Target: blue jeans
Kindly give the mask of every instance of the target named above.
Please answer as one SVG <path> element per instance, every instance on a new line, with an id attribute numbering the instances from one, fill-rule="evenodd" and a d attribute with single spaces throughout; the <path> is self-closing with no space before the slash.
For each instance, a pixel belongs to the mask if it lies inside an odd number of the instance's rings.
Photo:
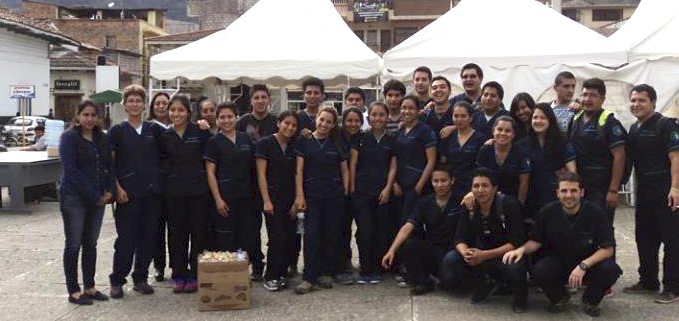
<path id="1" fill-rule="evenodd" d="M 91 204 L 86 203 L 79 195 L 70 193 L 65 193 L 61 195 L 60 206 L 64 226 L 65 236 L 65 247 L 63 256 L 63 260 L 67 289 L 69 294 L 81 291 L 78 281 L 78 256 L 82 247 L 82 264 L 83 282 L 86 290 L 95 286 L 94 280 L 97 251 L 96 247 L 102 224 L 104 208 Z"/>

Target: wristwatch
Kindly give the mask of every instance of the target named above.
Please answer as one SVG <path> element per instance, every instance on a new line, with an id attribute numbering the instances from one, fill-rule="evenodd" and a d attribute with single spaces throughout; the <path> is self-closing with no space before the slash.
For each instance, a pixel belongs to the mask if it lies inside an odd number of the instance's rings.
<path id="1" fill-rule="evenodd" d="M 578 267 L 584 271 L 587 271 L 589 267 L 584 261 L 579 263 Z"/>

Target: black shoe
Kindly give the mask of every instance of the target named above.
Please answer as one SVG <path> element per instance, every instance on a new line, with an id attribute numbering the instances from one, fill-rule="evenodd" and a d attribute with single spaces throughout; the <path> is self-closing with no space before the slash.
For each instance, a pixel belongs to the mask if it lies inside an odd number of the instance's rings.
<path id="1" fill-rule="evenodd" d="M 156 270 L 155 278 L 156 282 L 163 282 L 165 280 L 164 275 L 164 269 L 160 269 Z"/>
<path id="2" fill-rule="evenodd" d="M 149 295 L 154 293 L 154 289 L 146 282 L 138 282 L 140 283 L 135 283 L 133 290 L 145 295 Z"/>
<path id="3" fill-rule="evenodd" d="M 583 302 L 583 312 L 588 315 L 592 317 L 599 317 L 600 315 L 600 309 L 598 305 L 594 305 L 587 303 Z"/>
<path id="4" fill-rule="evenodd" d="M 514 298 L 514 300 L 512 306 L 512 311 L 516 313 L 523 313 L 527 311 L 527 299 L 523 297 L 519 298 Z"/>
<path id="5" fill-rule="evenodd" d="M 640 282 L 639 282 L 635 284 L 634 285 L 623 288 L 622 292 L 628 294 L 657 294 L 659 290 L 659 288 L 649 288 L 645 286 Z"/>
<path id="6" fill-rule="evenodd" d="M 413 286 L 410 290 L 410 294 L 414 296 L 417 296 L 425 294 L 434 291 L 434 286 L 430 284 L 426 284 L 428 285 L 417 285 Z"/>
<path id="7" fill-rule="evenodd" d="M 73 303 L 79 305 L 92 305 L 93 303 L 92 299 L 91 299 L 87 296 L 83 294 L 83 295 L 79 296 L 81 297 L 75 298 L 69 294 L 68 299 L 69 303 Z"/>
<path id="8" fill-rule="evenodd" d="M 110 289 L 110 297 L 114 299 L 118 299 L 123 298 L 124 294 L 122 287 L 123 286 L 111 286 Z"/>
<path id="9" fill-rule="evenodd" d="M 478 304 L 484 302 L 500 288 L 501 284 L 497 282 L 493 281 L 487 281 L 485 282 L 481 282 L 475 289 L 471 299 L 472 304 Z"/>
<path id="10" fill-rule="evenodd" d="M 93 294 L 91 294 L 85 293 L 84 295 L 89 298 L 93 300 L 100 301 L 108 301 L 109 299 L 109 297 L 99 291 L 97 291 Z"/>
<path id="11" fill-rule="evenodd" d="M 550 303 L 550 304 L 547 309 L 548 312 L 553 313 L 559 313 L 563 311 L 570 300 L 570 293 L 566 292 L 565 296 L 555 303 Z"/>
<path id="12" fill-rule="evenodd" d="M 329 289 L 333 288 L 332 280 L 333 279 L 328 276 L 320 276 L 317 281 L 317 285 L 321 288 L 325 289 Z"/>

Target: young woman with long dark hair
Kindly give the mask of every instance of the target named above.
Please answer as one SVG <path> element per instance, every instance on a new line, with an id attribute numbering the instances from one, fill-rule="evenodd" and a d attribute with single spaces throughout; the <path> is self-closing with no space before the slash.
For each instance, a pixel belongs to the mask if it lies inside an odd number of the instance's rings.
<path id="1" fill-rule="evenodd" d="M 60 192 L 60 208 L 64 225 L 65 237 L 65 246 L 63 260 L 69 302 L 80 305 L 91 305 L 93 300 L 109 300 L 106 295 L 95 289 L 95 272 L 97 251 L 96 247 L 103 220 L 105 205 L 113 201 L 114 185 L 113 185 L 111 156 L 107 138 L 99 126 L 100 121 L 97 106 L 87 99 L 78 105 L 74 125 L 62 134 L 59 149 L 63 168 Z M 82 266 L 84 286 L 83 293 L 78 283 L 78 257 L 82 248 Z"/>
<path id="2" fill-rule="evenodd" d="M 298 123 L 297 115 L 289 111 L 283 111 L 278 117 L 277 126 L 279 130 L 275 133 L 265 137 L 257 143 L 255 155 L 256 161 L 258 186 L 262 199 L 269 243 L 266 270 L 263 287 L 270 291 L 276 291 L 288 287 L 287 271 L 291 258 L 294 254 L 294 249 L 296 234 L 295 218 L 297 213 L 294 207 L 295 190 L 295 164 L 296 158 L 293 145 Z"/>
<path id="3" fill-rule="evenodd" d="M 531 95 L 525 92 L 521 92 L 516 95 L 511 102 L 509 114 L 517 122 L 517 129 L 515 135 L 515 140 L 518 141 L 527 136 L 531 129 L 531 119 L 533 111 L 535 107 L 535 102 Z"/>

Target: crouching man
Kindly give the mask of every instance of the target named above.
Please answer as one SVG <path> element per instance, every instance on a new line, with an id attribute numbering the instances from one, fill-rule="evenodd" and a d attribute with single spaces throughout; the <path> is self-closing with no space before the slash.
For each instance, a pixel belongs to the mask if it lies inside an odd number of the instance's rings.
<path id="1" fill-rule="evenodd" d="M 546 249 L 545 255 L 538 259 L 533 268 L 533 276 L 535 281 L 542 289 L 551 302 L 548 310 L 554 313 L 562 311 L 571 297 L 563 284 L 567 283 L 570 288 L 579 288 L 584 282 L 587 286 L 582 298 L 583 309 L 586 314 L 595 317 L 600 315 L 599 304 L 604 296 L 604 291 L 615 283 L 622 271 L 613 258 L 615 244 L 612 226 L 605 212 L 598 205 L 583 199 L 584 193 L 580 177 L 573 173 L 562 173 L 558 180 L 557 201 L 547 204 L 539 213 L 533 230 L 528 241 L 518 249 L 505 253 L 502 261 L 510 266 L 524 262 L 523 257 L 542 248 Z"/>
<path id="2" fill-rule="evenodd" d="M 504 284 L 509 284 L 514 296 L 512 310 L 518 313 L 525 312 L 527 308 L 527 268 L 524 262 L 512 265 L 503 265 L 501 259 L 506 252 L 513 250 L 526 240 L 523 222 L 522 208 L 518 200 L 510 196 L 499 193 L 497 179 L 489 169 L 483 168 L 477 168 L 472 175 L 472 192 L 476 201 L 475 209 L 471 211 L 464 210 L 460 219 L 455 239 L 457 252 L 449 253 L 443 261 L 453 267 L 457 282 L 470 278 L 476 282 L 471 300 L 473 304 L 482 303 L 500 288 Z"/>
<path id="3" fill-rule="evenodd" d="M 438 277 L 442 288 L 449 288 L 454 276 L 450 267 L 446 265 L 443 259 L 447 254 L 454 251 L 454 236 L 461 213 L 460 200 L 455 199 L 452 195 L 452 188 L 454 180 L 446 166 L 438 164 L 434 169 L 431 178 L 434 193 L 423 197 L 418 201 L 407 221 L 401 228 L 388 251 L 382 259 L 382 266 L 386 269 L 390 269 L 398 253 L 405 265 L 407 270 L 407 281 L 412 286 L 411 295 L 420 295 L 433 291 L 435 287 L 431 275 Z M 410 234 L 417 228 L 424 230 L 424 239 L 409 239 Z"/>

